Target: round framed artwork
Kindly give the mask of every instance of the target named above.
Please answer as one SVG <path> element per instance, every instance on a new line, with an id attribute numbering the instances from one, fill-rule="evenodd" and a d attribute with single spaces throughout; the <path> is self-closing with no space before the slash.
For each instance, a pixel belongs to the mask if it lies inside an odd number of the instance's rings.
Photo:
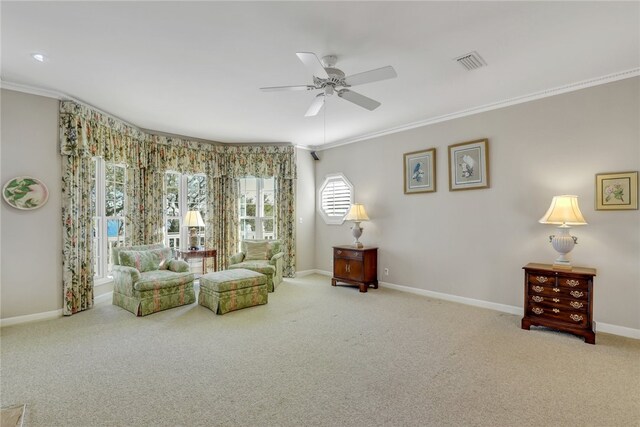
<path id="1" fill-rule="evenodd" d="M 23 210 L 30 210 L 42 207 L 48 201 L 48 190 L 44 183 L 35 178 L 27 176 L 20 176 L 10 180 L 4 185 L 2 193 L 4 200 L 12 207 Z"/>

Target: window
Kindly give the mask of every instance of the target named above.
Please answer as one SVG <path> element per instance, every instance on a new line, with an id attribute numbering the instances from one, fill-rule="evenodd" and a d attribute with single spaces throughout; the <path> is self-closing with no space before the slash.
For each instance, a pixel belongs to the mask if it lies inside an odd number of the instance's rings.
<path id="1" fill-rule="evenodd" d="M 274 178 L 262 178 L 246 177 L 240 179 L 239 218 L 240 225 L 239 236 L 240 240 L 249 239 L 266 239 L 271 240 L 276 238 L 275 211 L 275 183 Z"/>
<path id="2" fill-rule="evenodd" d="M 93 234 L 94 274 L 96 279 L 106 279 L 110 274 L 113 263 L 111 256 L 111 248 L 124 245 L 125 233 L 125 225 L 124 221 L 126 197 L 126 169 L 124 165 L 106 162 L 101 158 L 95 157 L 93 164 L 92 177 L 93 185 L 91 198 L 92 210 L 96 214 L 93 218 Z"/>
<path id="3" fill-rule="evenodd" d="M 188 230 L 181 225 L 185 215 L 189 210 L 199 210 L 204 221 L 206 217 L 206 194 L 207 190 L 206 183 L 206 176 L 202 174 L 192 175 L 181 174 L 176 172 L 167 172 L 165 175 L 165 206 L 164 210 L 166 227 L 165 240 L 166 245 L 174 249 L 186 248 L 188 245 Z M 198 246 L 204 247 L 205 243 L 205 231 L 203 227 L 198 230 Z M 181 242 L 185 243 L 181 247 Z"/>
<path id="4" fill-rule="evenodd" d="M 343 174 L 334 174 L 326 176 L 324 181 L 318 192 L 318 207 L 321 215 L 327 224 L 342 224 L 346 215 L 348 212 L 353 201 L 353 186 Z"/>

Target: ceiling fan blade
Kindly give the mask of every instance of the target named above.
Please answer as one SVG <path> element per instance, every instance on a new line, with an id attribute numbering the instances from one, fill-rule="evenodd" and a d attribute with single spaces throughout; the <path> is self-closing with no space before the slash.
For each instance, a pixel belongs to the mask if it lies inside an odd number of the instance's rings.
<path id="1" fill-rule="evenodd" d="M 344 80 L 347 85 L 352 86 L 364 84 L 379 81 L 393 78 L 397 77 L 397 73 L 392 66 L 388 66 L 380 68 L 348 76 Z"/>
<path id="2" fill-rule="evenodd" d="M 321 62 L 315 54 L 310 52 L 297 52 L 296 55 L 312 73 L 312 75 L 323 79 L 328 79 L 329 77 Z"/>
<path id="3" fill-rule="evenodd" d="M 342 89 L 337 93 L 339 97 L 347 100 L 366 109 L 371 111 L 375 109 L 382 104 L 372 99 L 352 91 L 346 89 Z"/>
<path id="4" fill-rule="evenodd" d="M 316 87 L 312 85 L 299 85 L 297 86 L 290 86 L 268 87 L 264 87 L 259 89 L 263 91 L 265 92 L 276 91 L 295 91 L 308 90 L 312 90 L 316 89 Z"/>
<path id="5" fill-rule="evenodd" d="M 324 93 L 321 93 L 317 95 L 305 114 L 305 117 L 309 117 L 317 115 L 323 107 L 325 99 Z"/>

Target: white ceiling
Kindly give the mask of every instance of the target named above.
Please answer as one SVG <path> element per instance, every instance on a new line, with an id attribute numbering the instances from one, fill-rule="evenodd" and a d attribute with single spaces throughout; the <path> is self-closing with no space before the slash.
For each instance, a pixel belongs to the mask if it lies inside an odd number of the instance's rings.
<path id="1" fill-rule="evenodd" d="M 184 2 L 1 2 L 1 79 L 6 87 L 21 85 L 58 92 L 87 103 L 142 128 L 222 142 L 292 142 L 306 147 L 338 143 L 385 130 L 625 71 L 637 76 L 640 65 L 640 2 Z M 358 87 L 354 90 L 383 104 L 372 113 L 335 96 L 327 100 L 326 116 L 303 117 L 316 92 L 260 92 L 259 87 L 312 83 L 309 73 L 294 53 L 301 51 L 338 55 L 337 67 L 348 75 L 392 64 L 399 77 Z M 475 49 L 489 65 L 469 73 L 452 59 Z M 30 58 L 33 52 L 45 53 L 47 60 L 41 64 Z"/>

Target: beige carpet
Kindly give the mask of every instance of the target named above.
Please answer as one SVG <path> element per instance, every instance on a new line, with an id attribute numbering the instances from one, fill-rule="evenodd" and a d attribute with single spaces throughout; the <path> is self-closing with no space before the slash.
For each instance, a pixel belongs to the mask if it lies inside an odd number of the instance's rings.
<path id="1" fill-rule="evenodd" d="M 139 318 L 111 304 L 101 304 L 89 311 L 67 318 L 2 328 L 1 335 L 1 406 L 27 403 L 25 426 L 514 426 L 637 426 L 640 419 L 640 341 L 598 333 L 596 346 L 584 344 L 581 338 L 542 329 L 521 330 L 519 317 L 382 288 L 361 295 L 355 287 L 331 287 L 328 277 L 314 276 L 284 282 L 269 298 L 269 304 L 219 316 L 195 304 Z"/>

